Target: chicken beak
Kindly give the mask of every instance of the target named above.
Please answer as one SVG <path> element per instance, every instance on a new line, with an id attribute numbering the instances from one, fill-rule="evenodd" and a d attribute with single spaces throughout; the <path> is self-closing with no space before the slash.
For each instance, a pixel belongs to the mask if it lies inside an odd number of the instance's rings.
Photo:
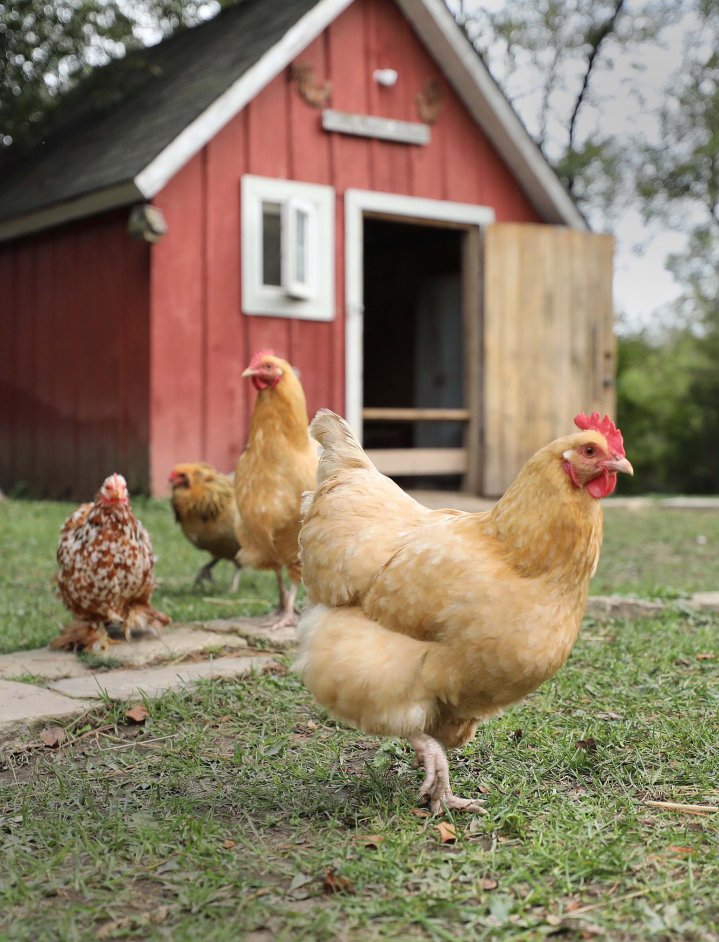
<path id="1" fill-rule="evenodd" d="M 241 375 L 244 378 L 246 378 L 258 375 L 258 370 L 248 367 L 243 372 Z"/>
<path id="2" fill-rule="evenodd" d="M 608 470 L 618 472 L 626 473 L 633 477 L 634 472 L 631 464 L 626 457 L 615 457 L 608 461 L 604 462 L 604 467 Z"/>

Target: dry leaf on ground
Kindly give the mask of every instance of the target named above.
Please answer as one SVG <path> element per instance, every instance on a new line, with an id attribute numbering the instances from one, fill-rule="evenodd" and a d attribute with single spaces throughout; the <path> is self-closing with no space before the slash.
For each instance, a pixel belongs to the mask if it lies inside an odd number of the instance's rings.
<path id="1" fill-rule="evenodd" d="M 62 727 L 56 726 L 44 728 L 39 734 L 39 737 L 46 747 L 51 748 L 56 748 L 66 741 L 67 737 L 66 731 Z"/>
<path id="2" fill-rule="evenodd" d="M 440 843 L 451 843 L 456 842 L 457 838 L 456 828 L 455 825 L 449 822 L 441 822 L 434 826 L 434 829 L 439 832 Z"/>
<path id="3" fill-rule="evenodd" d="M 236 842 L 230 839 L 227 839 L 223 841 L 223 847 L 227 849 L 231 849 L 235 847 L 236 846 Z"/>
<path id="4" fill-rule="evenodd" d="M 382 835 L 355 835 L 351 838 L 354 842 L 370 848 L 377 848 L 385 839 Z"/>
<path id="5" fill-rule="evenodd" d="M 325 875 L 322 884 L 324 892 L 328 894 L 345 893 L 353 894 L 355 891 L 353 884 L 346 878 L 332 869 L 328 869 Z"/>
<path id="6" fill-rule="evenodd" d="M 588 752 L 597 752 L 597 745 L 596 740 L 592 737 L 587 737 L 589 738 L 577 740 L 575 743 L 575 748 L 584 750 Z"/>
<path id="7" fill-rule="evenodd" d="M 144 704 L 138 704 L 126 710 L 125 717 L 135 723 L 143 723 L 149 715 L 149 712 L 147 708 Z"/>
<path id="8" fill-rule="evenodd" d="M 478 885 L 481 890 L 487 891 L 491 891 L 498 888 L 498 882 L 496 879 L 488 878 L 482 878 L 478 881 Z"/>

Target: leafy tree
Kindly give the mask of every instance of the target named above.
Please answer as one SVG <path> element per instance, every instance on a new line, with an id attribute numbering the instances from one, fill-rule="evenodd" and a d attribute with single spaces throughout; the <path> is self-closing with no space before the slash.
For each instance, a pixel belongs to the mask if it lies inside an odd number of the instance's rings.
<path id="1" fill-rule="evenodd" d="M 666 471 L 674 488 L 697 492 L 716 492 L 719 488 L 719 53 L 719 1 L 703 0 L 699 5 L 696 30 L 689 36 L 685 69 L 673 78 L 660 113 L 661 143 L 641 147 L 641 167 L 638 177 L 638 188 L 646 217 L 688 233 L 687 249 L 670 257 L 667 266 L 682 290 L 674 309 L 676 326 L 663 353 L 673 374 L 680 374 L 683 388 L 678 396 L 671 386 L 662 387 L 659 375 L 653 375 L 655 399 L 673 400 L 673 414 L 666 430 L 672 446 L 665 458 Z M 681 351 L 686 351 L 687 360 L 681 360 Z"/>
<path id="2" fill-rule="evenodd" d="M 670 4 L 647 0 L 629 4 L 621 0 L 512 0 L 493 12 L 475 0 L 448 0 L 460 23 L 574 199 L 586 213 L 605 214 L 628 195 L 624 184 L 631 161 L 631 151 L 618 131 L 605 129 L 614 103 L 604 90 L 619 55 L 637 52 L 633 75 L 626 77 L 622 87 L 626 95 L 637 95 L 638 108 L 641 104 L 638 83 L 634 81 L 642 69 L 639 51 L 646 42 L 652 41 L 686 9 L 686 0 Z"/>
<path id="3" fill-rule="evenodd" d="M 126 49 L 156 41 L 181 27 L 209 17 L 221 7 L 219 2 L 194 0 L 46 0 L 0 0 L 0 150 L 32 137 L 32 131 L 52 107 L 60 94 L 71 87 L 94 67 L 123 55 Z"/>

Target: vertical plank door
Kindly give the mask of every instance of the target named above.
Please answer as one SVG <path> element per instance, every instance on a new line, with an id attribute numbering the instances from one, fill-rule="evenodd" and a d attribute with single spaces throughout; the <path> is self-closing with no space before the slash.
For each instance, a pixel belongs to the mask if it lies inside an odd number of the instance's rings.
<path id="1" fill-rule="evenodd" d="M 532 453 L 550 441 L 574 430 L 573 415 L 598 410 L 615 418 L 615 388 L 616 350 L 612 296 L 613 237 L 548 225 L 506 223 L 490 225 L 485 231 L 483 314 L 484 381 L 483 386 L 483 493 L 492 496 L 500 496 Z"/>

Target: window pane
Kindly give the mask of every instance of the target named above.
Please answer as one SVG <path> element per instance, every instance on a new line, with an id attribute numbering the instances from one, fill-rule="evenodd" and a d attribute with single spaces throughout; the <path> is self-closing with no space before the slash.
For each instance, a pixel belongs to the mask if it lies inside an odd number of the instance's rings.
<path id="1" fill-rule="evenodd" d="M 308 239 L 309 219 L 307 214 L 300 209 L 297 213 L 296 242 L 296 280 L 305 285 L 308 281 L 307 272 L 307 261 Z"/>
<path id="2" fill-rule="evenodd" d="M 262 281 L 265 286 L 281 286 L 281 220 L 279 204 L 263 202 L 262 207 Z"/>

